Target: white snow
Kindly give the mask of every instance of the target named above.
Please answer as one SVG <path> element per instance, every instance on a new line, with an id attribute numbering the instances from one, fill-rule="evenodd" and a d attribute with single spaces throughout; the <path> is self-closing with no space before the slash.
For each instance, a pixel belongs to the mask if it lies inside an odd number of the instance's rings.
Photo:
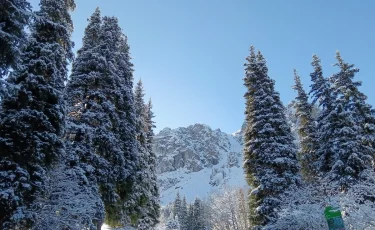
<path id="1" fill-rule="evenodd" d="M 228 152 L 222 148 L 219 151 L 220 160 L 218 164 L 211 167 L 206 167 L 197 172 L 189 172 L 186 168 L 181 168 L 175 171 L 165 172 L 158 175 L 158 179 L 164 180 L 167 179 L 180 181 L 176 185 L 166 189 L 160 188 L 160 193 L 161 205 L 166 205 L 174 200 L 178 190 L 182 196 L 186 196 L 187 202 L 193 202 L 196 197 L 203 199 L 210 193 L 221 189 L 227 186 L 232 186 L 248 188 L 248 186 L 245 180 L 244 172 L 242 167 L 242 146 L 236 138 L 228 133 L 227 138 L 230 144 L 230 152 L 236 153 L 238 162 L 237 166 L 228 167 Z M 218 181 L 219 183 L 215 185 L 209 183 L 213 181 Z M 213 169 L 217 169 L 218 173 L 213 175 Z"/>

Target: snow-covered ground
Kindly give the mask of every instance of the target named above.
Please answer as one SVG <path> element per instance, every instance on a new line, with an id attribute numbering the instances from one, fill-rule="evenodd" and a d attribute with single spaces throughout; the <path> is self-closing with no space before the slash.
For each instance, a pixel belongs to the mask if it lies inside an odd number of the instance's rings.
<path id="1" fill-rule="evenodd" d="M 136 229 L 131 227 L 119 228 L 112 228 L 105 224 L 101 227 L 101 230 L 136 230 Z"/>

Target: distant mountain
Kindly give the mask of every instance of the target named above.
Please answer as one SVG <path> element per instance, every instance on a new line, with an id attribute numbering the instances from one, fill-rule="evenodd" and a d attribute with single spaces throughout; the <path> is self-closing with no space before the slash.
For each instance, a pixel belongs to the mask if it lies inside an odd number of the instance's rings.
<path id="1" fill-rule="evenodd" d="M 196 197 L 205 197 L 209 192 L 223 188 L 225 186 L 247 186 L 244 177 L 242 165 L 242 137 L 243 129 L 233 134 L 227 134 L 219 130 L 212 130 L 209 126 L 201 124 L 197 124 L 186 127 L 174 129 L 166 128 L 162 130 L 155 136 L 153 148 L 157 157 L 157 165 L 158 179 L 160 187 L 162 206 L 174 200 L 177 191 L 179 190 L 182 195 L 186 195 L 188 201 L 192 201 Z"/>

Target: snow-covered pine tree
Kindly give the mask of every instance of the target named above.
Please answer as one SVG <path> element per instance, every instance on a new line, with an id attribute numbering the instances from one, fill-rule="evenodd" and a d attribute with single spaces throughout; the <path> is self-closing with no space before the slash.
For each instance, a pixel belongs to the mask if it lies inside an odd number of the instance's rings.
<path id="1" fill-rule="evenodd" d="M 317 141 L 315 121 L 312 117 L 312 105 L 308 101 L 308 96 L 303 88 L 300 78 L 296 70 L 294 70 L 294 76 L 295 84 L 293 87 L 297 92 L 297 96 L 294 103 L 295 113 L 298 119 L 298 131 L 300 142 L 300 148 L 298 154 L 299 161 L 301 165 L 301 172 L 304 179 L 308 181 L 314 180 L 317 174 L 316 168 L 314 168 L 317 158 L 315 153 L 317 146 Z"/>
<path id="2" fill-rule="evenodd" d="M 311 87 L 309 94 L 313 95 L 312 96 L 312 103 L 318 102 L 319 106 L 321 110 L 317 118 L 317 127 L 316 131 L 317 139 L 318 146 L 316 150 L 316 155 L 318 158 L 316 167 L 319 171 L 320 176 L 324 177 L 326 173 L 330 171 L 333 164 L 333 154 L 332 149 L 334 138 L 331 136 L 334 131 L 334 125 L 336 113 L 334 110 L 335 98 L 332 93 L 331 86 L 330 82 L 325 78 L 324 78 L 320 59 L 317 55 L 313 55 L 311 64 L 314 70 L 310 75 L 312 83 L 310 87 Z"/>
<path id="3" fill-rule="evenodd" d="M 106 224 L 113 226 L 122 226 L 130 221 L 135 202 L 131 197 L 135 174 L 135 163 L 137 159 L 135 140 L 135 118 L 132 85 L 132 65 L 130 61 L 129 49 L 126 38 L 122 33 L 116 18 L 105 16 L 101 22 L 99 9 L 95 11 L 86 30 L 82 49 L 78 52 L 78 56 L 73 66 L 71 78 L 67 85 L 66 96 L 68 102 L 69 122 L 69 141 L 77 143 L 70 145 L 79 157 L 81 162 L 86 164 L 85 170 L 95 174 L 106 211 Z"/>
<path id="4" fill-rule="evenodd" d="M 72 73 L 66 87 L 65 94 L 65 99 L 67 104 L 66 135 L 66 151 L 68 153 L 68 163 L 73 167 L 79 167 L 83 169 L 88 180 L 87 187 L 95 191 L 98 187 L 98 181 L 104 183 L 108 181 L 107 175 L 111 167 L 105 159 L 96 153 L 93 141 L 97 120 L 96 116 L 99 116 L 104 111 L 99 107 L 92 106 L 89 110 L 87 107 L 95 100 L 94 95 L 100 93 L 97 87 L 93 87 L 97 78 L 96 84 L 100 85 L 99 79 L 105 72 L 105 65 L 101 57 L 99 46 L 99 39 L 102 21 L 98 7 L 89 20 L 88 26 L 86 27 L 83 39 L 83 45 L 78 51 L 78 55 L 73 64 Z M 103 222 L 104 218 L 104 208 L 99 201 L 96 209 L 98 217 L 103 217 L 99 222 Z"/>
<path id="5" fill-rule="evenodd" d="M 335 65 L 341 70 L 330 78 L 332 85 L 334 97 L 336 98 L 333 110 L 335 111 L 333 119 L 334 129 L 330 136 L 332 145 L 331 148 L 333 152 L 331 170 L 328 175 L 331 180 L 338 181 L 341 186 L 345 189 L 360 179 L 368 179 L 369 173 L 373 166 L 374 162 L 373 155 L 375 150 L 372 146 L 372 143 L 367 141 L 368 131 L 374 132 L 374 119 L 371 106 L 366 103 L 366 96 L 357 89 L 362 82 L 354 82 L 353 79 L 355 75 L 359 70 L 351 64 L 345 63 L 338 51 L 336 54 L 337 63 Z"/>
<path id="6" fill-rule="evenodd" d="M 157 180 L 156 171 L 156 155 L 153 149 L 152 144 L 153 146 L 154 133 L 153 129 L 156 127 L 153 120 L 155 116 L 152 110 L 153 106 L 150 98 L 146 106 L 145 119 L 147 127 L 146 132 L 146 148 L 148 152 L 148 162 L 150 177 L 150 190 L 151 196 L 147 202 L 148 212 L 148 216 L 152 219 L 155 224 L 157 223 L 160 216 L 160 211 L 159 188 Z"/>
<path id="7" fill-rule="evenodd" d="M 149 201 L 151 196 L 150 189 L 150 173 L 149 164 L 148 160 L 149 156 L 146 146 L 146 135 L 147 125 L 145 120 L 146 106 L 144 100 L 144 91 L 143 84 L 141 80 L 139 80 L 135 87 L 134 94 L 134 105 L 136 117 L 136 130 L 137 142 L 138 158 L 136 170 L 136 174 L 134 186 L 133 193 L 132 192 L 133 199 L 137 201 L 134 208 L 137 212 L 137 215 L 133 215 L 136 220 L 136 224 L 139 229 L 149 229 L 153 226 L 147 226 L 150 221 L 148 217 L 148 207 L 146 206 Z"/>
<path id="8" fill-rule="evenodd" d="M 150 99 L 149 103 L 144 105 L 144 93 L 142 81 L 140 80 L 136 86 L 134 95 L 135 105 L 135 109 L 137 117 L 137 126 L 138 154 L 139 154 L 137 182 L 135 188 L 139 197 L 138 199 L 137 208 L 140 212 L 140 217 L 138 221 L 138 229 L 149 229 L 157 224 L 160 216 L 159 192 L 156 175 L 156 156 L 152 149 L 152 146 L 154 134 L 153 129 L 155 126 L 153 120 L 152 104 Z"/>
<path id="9" fill-rule="evenodd" d="M 178 191 L 174 202 L 173 204 L 173 208 L 172 212 L 174 216 L 179 216 L 181 212 L 181 200 L 179 191 Z"/>
<path id="10" fill-rule="evenodd" d="M 180 225 L 179 221 L 178 216 L 173 217 L 172 214 L 167 221 L 165 230 L 180 230 Z"/>
<path id="11" fill-rule="evenodd" d="M 17 69 L 17 66 L 20 62 L 19 58 L 21 53 L 21 48 L 26 42 L 26 34 L 23 28 L 28 24 L 31 13 L 31 7 L 30 3 L 25 0 L 2 0 L 0 6 L 0 78 L 7 75 L 10 68 Z"/>
<path id="12" fill-rule="evenodd" d="M 193 205 L 193 221 L 194 219 L 192 226 L 193 224 L 193 228 L 191 229 L 198 230 L 205 230 L 205 224 L 206 222 L 204 218 L 205 218 L 205 215 L 203 205 L 201 200 L 197 198 L 195 198 Z"/>
<path id="13" fill-rule="evenodd" d="M 362 82 L 353 82 L 354 75 L 360 70 L 354 67 L 354 65 L 346 63 L 341 57 L 340 53 L 338 51 L 336 54 L 337 63 L 334 65 L 340 67 L 340 72 L 331 77 L 335 88 L 345 89 L 345 92 L 341 92 L 341 94 L 346 93 L 345 97 L 349 102 L 349 106 L 346 108 L 354 111 L 356 118 L 355 118 L 357 123 L 360 124 L 362 133 L 362 143 L 371 148 L 375 148 L 375 111 L 370 104 L 366 103 L 367 97 L 366 95 L 359 91 L 359 88 L 362 84 Z M 375 150 L 370 150 L 373 152 Z"/>
<path id="14" fill-rule="evenodd" d="M 260 52 L 256 55 L 253 46 L 250 50 L 250 55 L 247 59 L 246 68 L 246 75 L 244 79 L 244 84 L 248 90 L 245 95 L 246 103 L 246 109 L 245 113 L 247 126 L 244 135 L 244 165 L 247 181 L 252 187 L 249 198 L 250 212 L 250 220 L 253 227 L 257 228 L 268 224 L 272 219 L 277 217 L 277 210 L 280 204 L 279 195 L 291 186 L 300 183 L 299 168 L 296 153 L 296 148 L 293 143 L 293 138 L 284 113 L 284 108 L 280 100 L 279 94 L 274 90 L 274 81 L 269 78 L 268 71 L 265 60 Z"/>
<path id="15" fill-rule="evenodd" d="M 186 229 L 189 230 L 194 230 L 194 206 L 191 204 L 188 205 L 188 209 L 187 222 L 186 220 L 187 224 L 187 225 Z"/>
<path id="16" fill-rule="evenodd" d="M 1 196 L 2 201 L 7 198 L 7 213 L 1 213 L 0 219 L 3 229 L 13 229 L 22 226 L 28 226 L 32 223 L 24 214 L 35 198 L 33 194 L 43 189 L 46 173 L 56 160 L 64 152 L 64 146 L 61 140 L 64 130 L 65 108 L 62 93 L 67 75 L 67 63 L 73 59 L 71 36 L 73 27 L 69 12 L 75 7 L 74 0 L 40 0 L 40 11 L 35 13 L 35 20 L 30 29 L 31 35 L 20 58 L 21 62 L 19 67 L 9 80 L 13 84 L 19 89 L 12 95 L 8 96 L 2 100 L 2 110 L 0 124 L 0 172 L 10 176 L 19 175 L 15 178 L 6 178 L 7 183 L 2 185 L 8 193 L 8 197 Z M 23 186 L 12 187 L 17 184 L 23 184 Z"/>
<path id="17" fill-rule="evenodd" d="M 180 225 L 181 230 L 188 230 L 188 224 L 189 226 L 188 219 L 188 213 L 186 197 L 184 196 L 182 200 L 181 207 L 181 211 L 179 219 Z"/>
<path id="18" fill-rule="evenodd" d="M 60 160 L 62 161 L 49 171 L 45 187 L 45 191 L 38 195 L 32 206 L 33 211 L 36 213 L 33 229 L 58 229 L 81 230 L 83 229 L 100 230 L 102 225 L 102 221 L 104 218 L 104 205 L 100 198 L 98 187 L 91 186 L 89 180 L 86 176 L 86 172 L 79 166 L 71 166 L 64 161 L 66 160 Z"/>
<path id="19" fill-rule="evenodd" d="M 132 198 L 131 194 L 135 193 L 134 186 L 136 174 L 136 162 L 138 162 L 139 157 L 137 153 L 136 130 L 136 117 L 134 105 L 133 80 L 133 64 L 131 63 L 130 50 L 128 43 L 127 37 L 121 32 L 121 28 L 119 27 L 117 18 L 112 18 L 104 17 L 103 22 L 103 32 L 107 34 L 111 33 L 120 39 L 114 52 L 113 50 L 116 66 L 116 73 L 120 80 L 119 89 L 117 93 L 121 96 L 119 101 L 116 102 L 117 111 L 119 115 L 118 126 L 119 129 L 117 135 L 119 136 L 120 144 L 125 162 L 125 165 L 119 175 L 120 180 L 116 181 L 117 192 L 119 196 L 120 204 L 116 206 L 124 207 L 125 216 L 124 223 L 131 223 L 135 225 L 138 219 L 137 210 L 134 210 L 134 205 L 138 202 Z M 109 27 L 105 27 L 107 23 Z M 106 54 L 110 55 L 110 51 Z M 114 31 L 119 31 L 115 33 Z"/>

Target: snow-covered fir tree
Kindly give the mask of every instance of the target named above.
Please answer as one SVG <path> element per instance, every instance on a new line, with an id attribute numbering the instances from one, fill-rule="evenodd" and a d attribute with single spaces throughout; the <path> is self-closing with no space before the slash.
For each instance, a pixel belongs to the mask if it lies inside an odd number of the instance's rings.
<path id="1" fill-rule="evenodd" d="M 17 69 L 17 66 L 20 62 L 19 57 L 20 59 L 21 50 L 22 46 L 26 43 L 26 34 L 23 28 L 28 24 L 31 14 L 31 6 L 29 2 L 25 0 L 2 0 L 0 6 L 0 73 L 0 78 L 7 75 L 10 68 Z"/>
<path id="2" fill-rule="evenodd" d="M 330 80 L 332 83 L 333 94 L 335 99 L 333 106 L 332 118 L 331 122 L 334 127 L 333 131 L 330 135 L 332 156 L 331 157 L 331 170 L 328 175 L 330 180 L 339 181 L 340 185 L 346 188 L 360 179 L 367 179 L 368 173 L 373 168 L 374 160 L 373 158 L 375 150 L 367 140 L 368 131 L 374 129 L 374 118 L 371 113 L 371 106 L 365 102 L 366 96 L 357 89 L 362 83 L 353 81 L 354 76 L 359 70 L 352 65 L 343 61 L 338 51 L 336 54 L 337 63 L 335 65 L 339 67 L 340 71 L 332 76 Z"/>
<path id="3" fill-rule="evenodd" d="M 317 55 L 313 55 L 311 64 L 314 70 L 310 75 L 312 83 L 310 87 L 311 88 L 309 94 L 313 95 L 312 96 L 312 102 L 314 103 L 318 102 L 321 111 L 318 115 L 317 120 L 317 128 L 316 133 L 318 142 L 318 146 L 316 150 L 316 154 L 319 158 L 317 162 L 317 168 L 319 171 L 320 176 L 324 176 L 331 169 L 332 163 L 332 153 L 331 148 L 333 139 L 331 137 L 331 133 L 333 133 L 334 127 L 334 119 L 335 112 L 333 111 L 334 107 L 335 99 L 332 94 L 330 82 L 325 78 L 324 78 L 320 59 Z"/>
<path id="4" fill-rule="evenodd" d="M 160 202 L 159 198 L 160 194 L 159 191 L 159 187 L 156 174 L 156 155 L 153 149 L 153 145 L 154 133 L 153 129 L 156 127 L 153 120 L 155 116 L 153 112 L 153 106 L 150 98 L 146 106 L 145 117 L 147 127 L 146 132 L 146 149 L 148 152 L 148 163 L 150 178 L 149 184 L 150 194 L 149 200 L 146 204 L 148 211 L 148 217 L 152 219 L 153 223 L 157 223 L 160 216 Z"/>
<path id="5" fill-rule="evenodd" d="M 1 203 L 7 203 L 7 213 L 1 213 L 0 219 L 3 229 L 12 229 L 32 225 L 31 216 L 25 216 L 35 198 L 34 194 L 43 191 L 47 173 L 64 151 L 64 146 L 61 140 L 64 130 L 65 108 L 63 98 L 64 81 L 67 77 L 67 62 L 73 59 L 71 36 L 73 27 L 69 12 L 75 7 L 74 0 L 40 0 L 40 11 L 35 13 L 35 20 L 30 29 L 31 34 L 20 59 L 21 61 L 17 70 L 8 80 L 19 89 L 2 100 L 2 109 L 0 125 L 0 172 L 12 178 L 5 178 L 6 183 L 1 184 L 1 190 L 6 192 L 7 196 L 0 196 Z"/>
<path id="6" fill-rule="evenodd" d="M 54 169 L 49 171 L 45 187 L 43 194 L 37 194 L 37 197 L 32 206 L 32 207 L 36 214 L 33 229 L 59 229 L 80 230 L 85 229 L 100 230 L 104 216 L 104 205 L 99 195 L 98 187 L 92 186 L 90 184 L 90 180 L 86 177 L 86 173 L 80 166 L 71 166 L 63 160 L 59 164 L 55 165 Z"/>
<path id="7" fill-rule="evenodd" d="M 268 71 L 265 60 L 260 52 L 256 55 L 253 46 L 250 50 L 250 55 L 247 59 L 246 68 L 246 75 L 244 79 L 244 84 L 248 90 L 245 95 L 246 103 L 246 109 L 245 113 L 247 126 L 244 135 L 244 166 L 247 180 L 252 189 L 249 196 L 250 214 L 250 219 L 251 225 L 255 228 L 266 225 L 270 222 L 271 219 L 277 217 L 277 212 L 280 202 L 279 195 L 291 186 L 300 183 L 299 168 L 296 155 L 296 148 L 293 143 L 293 138 L 284 113 L 284 108 L 280 100 L 279 94 L 274 90 L 274 81 L 269 78 Z"/>
<path id="8" fill-rule="evenodd" d="M 167 221 L 165 230 L 180 230 L 180 225 L 179 221 L 178 216 L 173 217 L 172 214 L 169 219 Z"/>
<path id="9" fill-rule="evenodd" d="M 189 230 L 193 230 L 194 228 L 194 224 L 193 224 L 195 220 L 194 219 L 194 206 L 191 204 L 189 204 L 188 207 L 187 224 L 188 222 L 187 229 Z"/>
<path id="10" fill-rule="evenodd" d="M 138 201 L 136 205 L 139 216 L 138 219 L 138 229 L 149 229 L 157 224 L 159 216 L 160 216 L 158 196 L 159 196 L 155 171 L 156 157 L 152 150 L 153 129 L 154 127 L 153 120 L 152 103 L 145 104 L 144 99 L 144 93 L 143 84 L 140 79 L 136 86 L 134 94 L 134 104 L 136 116 L 136 124 L 137 142 L 138 156 L 136 181 L 133 194 Z"/>
<path id="11" fill-rule="evenodd" d="M 205 216 L 204 209 L 202 201 L 198 198 L 195 198 L 193 205 L 193 218 L 194 220 L 192 224 L 192 230 L 205 230 L 206 228 L 206 222 L 204 218 Z"/>
<path id="12" fill-rule="evenodd" d="M 69 150 L 76 153 L 83 168 L 93 176 L 92 181 L 98 183 L 102 199 L 105 205 L 106 216 L 106 223 L 112 226 L 122 226 L 131 221 L 131 215 L 135 201 L 131 200 L 132 188 L 135 181 L 135 164 L 137 160 L 135 136 L 135 118 L 132 86 L 132 65 L 130 61 L 129 49 L 126 38 L 122 33 L 116 18 L 110 17 L 105 17 L 101 21 L 99 8 L 97 9 L 90 19 L 83 41 L 83 47 L 79 50 L 77 58 L 73 65 L 72 74 L 67 86 L 66 93 L 68 108 L 68 132 Z"/>
<path id="13" fill-rule="evenodd" d="M 182 214 L 180 214 L 181 212 L 181 203 L 182 203 L 179 191 L 178 191 L 175 199 L 173 204 L 173 208 L 172 212 L 174 216 L 178 216 Z"/>
<path id="14" fill-rule="evenodd" d="M 145 206 L 149 198 L 149 188 L 147 182 L 150 180 L 148 170 L 148 153 L 146 149 L 146 125 L 144 116 L 145 112 L 144 92 L 143 85 L 141 80 L 139 80 L 135 87 L 134 94 L 134 106 L 136 118 L 136 132 L 137 142 L 138 160 L 136 164 L 136 174 L 133 192 L 131 195 L 136 202 L 133 207 L 137 210 L 136 215 L 134 215 L 134 219 L 141 220 L 148 217 L 146 214 L 147 210 Z"/>
<path id="15" fill-rule="evenodd" d="M 302 175 L 305 180 L 309 181 L 313 180 L 317 173 L 314 167 L 316 162 L 317 156 L 315 155 L 315 151 L 317 147 L 317 141 L 315 121 L 312 117 L 312 111 L 313 107 L 308 101 L 308 96 L 303 88 L 300 78 L 296 70 L 294 70 L 294 76 L 295 84 L 293 87 L 297 92 L 297 96 L 293 105 L 295 109 L 295 114 L 298 119 L 298 131 L 300 143 L 299 147 L 300 146 L 298 154 L 299 161 L 301 165 L 301 171 Z"/>
<path id="16" fill-rule="evenodd" d="M 78 55 L 73 64 L 72 73 L 66 87 L 65 94 L 65 99 L 67 103 L 66 150 L 68 153 L 69 164 L 75 167 L 80 167 L 84 170 L 89 182 L 86 186 L 91 187 L 94 191 L 98 186 L 98 182 L 107 181 L 106 177 L 110 167 L 109 163 L 102 157 L 95 152 L 95 146 L 93 142 L 95 130 L 95 120 L 97 115 L 99 116 L 102 111 L 94 106 L 90 110 L 86 107 L 91 104 L 90 102 L 94 100 L 93 95 L 98 92 L 96 88 L 92 87 L 89 83 L 93 83 L 96 78 L 100 78 L 100 74 L 103 74 L 105 70 L 103 62 L 100 58 L 99 39 L 101 24 L 100 10 L 97 8 L 89 20 L 89 23 L 85 30 L 83 41 L 83 45 L 78 51 Z M 99 203 L 97 208 L 98 216 L 104 217 L 104 207 Z M 99 222 L 103 222 L 103 219 Z"/>
<path id="17" fill-rule="evenodd" d="M 188 230 L 188 224 L 189 226 L 188 219 L 188 213 L 186 197 L 184 196 L 181 203 L 181 208 L 179 217 L 180 225 L 181 230 Z"/>

